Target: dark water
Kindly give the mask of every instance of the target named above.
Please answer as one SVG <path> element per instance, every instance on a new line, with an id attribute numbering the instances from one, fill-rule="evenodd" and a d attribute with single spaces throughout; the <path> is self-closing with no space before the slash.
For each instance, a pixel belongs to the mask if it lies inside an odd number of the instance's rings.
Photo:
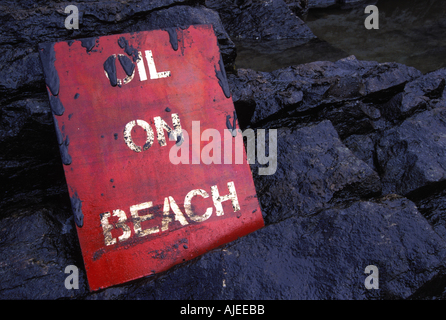
<path id="1" fill-rule="evenodd" d="M 263 43 L 255 42 L 236 43 L 238 51 L 237 67 L 265 71 L 270 71 L 290 65 L 320 60 L 334 61 L 351 54 L 362 60 L 372 60 L 380 62 L 399 62 L 416 68 L 424 73 L 438 69 L 446 66 L 446 0 L 436 0 L 419 1 L 412 0 L 387 0 L 370 2 L 379 8 L 379 29 L 367 30 L 364 25 L 364 21 L 369 14 L 364 14 L 365 4 L 350 8 L 337 7 L 322 9 L 312 9 L 304 19 L 313 32 L 321 40 L 312 42 L 303 46 L 295 45 L 289 40 L 283 40 Z"/>

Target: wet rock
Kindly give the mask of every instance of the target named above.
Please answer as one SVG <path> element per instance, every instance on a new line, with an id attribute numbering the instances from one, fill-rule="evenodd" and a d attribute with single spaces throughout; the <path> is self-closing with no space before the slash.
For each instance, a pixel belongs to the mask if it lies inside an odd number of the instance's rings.
<path id="1" fill-rule="evenodd" d="M 289 6 L 282 0 L 256 1 L 240 1 L 228 0 L 222 1 L 210 0 L 206 0 L 206 6 L 219 12 L 224 27 L 232 39 L 257 39 L 261 40 L 284 39 L 296 39 L 301 40 L 301 44 L 315 38 L 315 36 L 304 22 L 292 12 Z"/>
<path id="2" fill-rule="evenodd" d="M 382 171 L 383 193 L 397 193 L 403 195 L 409 195 L 420 191 L 425 188 L 446 180 L 446 125 L 444 121 L 446 114 L 446 108 L 436 108 L 415 115 L 405 120 L 402 124 L 383 132 L 377 144 L 377 157 L 380 173 Z"/>
<path id="3" fill-rule="evenodd" d="M 31 207 L 36 204 L 42 203 L 55 196 L 68 193 L 53 124 L 47 124 L 28 119 L 24 122 L 23 126 L 15 137 L 7 138 L 0 142 L 0 148 L 2 152 L 0 155 L 0 166 L 2 169 L 0 172 L 0 207 L 2 211 L 1 216 L 10 211 L 14 211 L 16 207 Z"/>
<path id="4" fill-rule="evenodd" d="M 446 240 L 446 188 L 440 188 L 440 191 L 432 192 L 426 197 L 418 198 L 414 200 L 416 204 L 418 209 L 433 227 L 436 232 Z"/>
<path id="5" fill-rule="evenodd" d="M 359 61 L 353 55 L 335 62 L 321 61 L 280 69 L 269 73 L 250 70 L 239 69 L 237 75 L 229 75 L 228 80 L 233 92 L 233 100 L 238 113 L 244 114 L 240 118 L 249 116 L 249 119 L 240 120 L 252 126 L 258 125 L 277 118 L 289 118 L 295 116 L 310 116 L 313 120 L 330 119 L 336 126 L 348 124 L 346 128 L 350 127 L 352 123 L 351 118 L 363 120 L 366 127 L 359 133 L 365 133 L 376 125 L 370 120 L 379 120 L 380 114 L 376 107 L 367 104 L 372 103 L 383 103 L 387 101 L 395 94 L 401 91 L 404 84 L 423 75 L 418 70 L 396 63 L 380 63 L 368 61 Z M 348 129 L 346 133 L 340 132 L 343 137 L 356 132 Z M 338 117 L 343 115 L 347 115 L 343 121 Z"/>
<path id="6" fill-rule="evenodd" d="M 23 95 L 22 93 L 25 85 L 27 91 L 42 91 L 45 87 L 41 80 L 43 76 L 43 72 L 37 52 L 31 48 L 16 48 L 10 45 L 1 47 L 0 52 L 1 52 L 0 65 L 0 73 L 4 75 L 0 79 L 0 92 L 2 96 L 0 101 L 9 100 L 17 95 Z"/>
<path id="7" fill-rule="evenodd" d="M 294 13 L 300 17 L 301 17 L 307 13 L 309 8 L 309 0 L 284 0 L 285 2 L 292 11 Z"/>
<path id="8" fill-rule="evenodd" d="M 173 299 L 185 298 L 194 299 L 405 299 L 428 292 L 434 280 L 442 279 L 441 272 L 444 264 L 446 243 L 434 231 L 412 202 L 402 197 L 391 196 L 380 199 L 354 202 L 348 205 L 324 210 L 317 215 L 306 217 L 295 217 L 267 226 L 232 243 L 221 250 L 216 250 L 198 258 L 184 268 L 177 268 L 153 281 L 134 285 L 126 296 L 130 299 L 139 298 L 158 299 L 167 297 Z M 365 289 L 364 282 L 367 275 L 363 273 L 367 265 L 375 265 L 379 271 L 379 290 Z"/>
<path id="9" fill-rule="evenodd" d="M 283 128 L 277 130 L 277 171 L 271 175 L 257 175 L 257 166 L 252 167 L 255 185 L 266 224 L 275 223 L 295 215 L 301 216 L 313 214 L 342 199 L 344 201 L 379 194 L 381 187 L 379 175 L 342 144 L 335 129 L 330 121 L 324 121 L 316 125 L 303 127 L 299 129 Z"/>
<path id="10" fill-rule="evenodd" d="M 44 208 L 38 208 L 18 210 L 11 215 L 0 220 L 0 229 L 2 236 L 0 242 L 0 254 L 2 258 L 0 264 L 0 272 L 2 280 L 0 284 L 0 299 L 46 299 L 67 298 L 84 294 L 87 290 L 85 273 L 82 268 L 82 257 L 80 256 L 76 232 L 72 225 L 72 217 L 68 210 L 55 209 L 48 206 Z M 64 273 L 67 265 L 75 265 L 79 267 L 79 290 L 67 290 L 64 285 L 65 279 L 68 275 Z"/>
<path id="11" fill-rule="evenodd" d="M 353 153 L 356 157 L 363 161 L 371 168 L 376 171 L 375 163 L 375 154 L 376 156 L 375 148 L 375 144 L 374 137 L 370 135 L 352 135 L 347 138 L 343 142 Z"/>
<path id="12" fill-rule="evenodd" d="M 0 16 L 2 27 L 0 31 L 0 70 L 4 75 L 0 80 L 0 100 L 11 100 L 30 92 L 40 92 L 46 89 L 42 81 L 43 73 L 37 50 L 37 44 L 42 43 L 131 32 L 189 25 L 194 24 L 213 24 L 226 68 L 230 69 L 234 63 L 236 55 L 234 44 L 227 34 L 222 25 L 217 12 L 202 6 L 186 6 L 183 1 L 168 1 L 172 4 L 177 3 L 183 4 L 170 6 L 167 2 L 157 1 L 144 1 L 139 4 L 124 4 L 107 1 L 94 3 L 90 2 L 78 6 L 82 17 L 79 30 L 67 30 L 64 26 L 65 15 L 64 11 L 65 5 L 51 2 L 40 6 L 29 6 L 19 11 L 13 10 L 5 5 L 0 6 L 3 13 Z M 193 2 L 189 3 L 198 5 L 199 1 Z"/>
<path id="13" fill-rule="evenodd" d="M 309 4 L 309 8 L 323 8 L 335 5 L 338 3 L 338 0 L 308 0 Z"/>
<path id="14" fill-rule="evenodd" d="M 444 260 L 445 243 L 434 231 L 417 210 L 414 204 L 403 198 L 389 198 L 376 201 L 356 202 L 346 207 L 324 210 L 314 217 L 302 218 L 294 217 L 286 221 L 268 226 L 245 239 L 241 239 L 235 246 L 228 248 L 229 254 L 224 257 L 228 264 L 236 264 L 236 268 L 225 269 L 229 280 L 227 286 L 233 295 L 232 298 L 248 297 L 282 299 L 359 299 L 382 298 L 408 298 L 422 285 L 437 275 L 441 270 Z M 379 290 L 367 290 L 364 286 L 364 270 L 367 265 L 376 265 L 379 269 Z M 251 281 L 243 286 L 237 285 L 247 276 Z M 267 238 L 267 242 L 261 240 Z"/>
<path id="15" fill-rule="evenodd" d="M 1 119 L 0 122 L 0 142 L 1 142 L 8 138 L 16 137 L 20 131 L 31 118 L 36 122 L 41 124 L 52 125 L 51 113 L 47 96 L 42 94 L 40 97 L 31 98 L 15 101 L 9 104 L 2 106 L 0 110 Z"/>
<path id="16" fill-rule="evenodd" d="M 384 115 L 390 120 L 400 120 L 412 115 L 416 112 L 428 109 L 427 108 L 432 104 L 443 98 L 446 80 L 446 70 L 445 68 L 429 73 L 420 77 L 415 80 L 410 82 L 405 85 L 403 92 L 396 95 L 387 103 L 380 107 Z"/>

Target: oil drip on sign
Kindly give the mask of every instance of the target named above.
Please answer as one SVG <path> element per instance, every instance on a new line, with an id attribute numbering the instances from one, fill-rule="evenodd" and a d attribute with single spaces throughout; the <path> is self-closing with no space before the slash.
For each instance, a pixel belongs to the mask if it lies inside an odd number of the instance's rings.
<path id="1" fill-rule="evenodd" d="M 236 140 L 232 134 L 225 134 L 227 117 L 235 112 L 214 31 L 212 25 L 197 25 L 186 28 L 175 28 L 54 43 L 41 44 L 39 49 L 67 182 L 90 290 L 95 290 L 163 271 L 258 229 L 264 225 L 244 147 L 242 164 L 224 161 L 205 164 L 200 160 L 200 152 L 203 142 L 187 138 L 186 133 L 194 132 L 193 123 L 199 123 L 200 128 L 217 130 L 226 144 Z M 178 153 L 185 152 L 191 163 L 174 163 L 169 159 L 176 146 Z"/>

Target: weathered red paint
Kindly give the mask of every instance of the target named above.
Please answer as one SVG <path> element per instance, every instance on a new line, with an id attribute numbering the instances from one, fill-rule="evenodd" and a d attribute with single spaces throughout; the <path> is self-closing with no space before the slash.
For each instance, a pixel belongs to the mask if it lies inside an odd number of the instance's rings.
<path id="1" fill-rule="evenodd" d="M 226 97 L 222 85 L 220 54 L 213 28 L 209 24 L 177 29 L 178 48 L 174 51 L 175 43 L 174 32 L 161 30 L 100 37 L 95 42 L 89 41 L 59 42 L 54 44 L 55 57 L 54 66 L 59 78 L 60 88 L 57 97 L 64 107 L 63 115 L 54 115 L 56 127 L 72 162 L 64 166 L 70 197 L 80 200 L 84 224 L 77 229 L 90 289 L 95 290 L 166 270 L 177 264 L 191 259 L 264 226 L 264 224 L 248 164 L 172 164 L 169 160 L 169 151 L 176 142 L 167 140 L 167 146 L 161 147 L 157 142 L 154 117 L 160 116 L 172 127 L 171 113 L 178 113 L 183 128 L 191 135 L 193 121 L 200 121 L 201 131 L 208 128 L 218 129 L 223 139 L 227 115 L 233 115 L 233 100 Z M 209 195 L 208 199 L 196 195 L 193 199 L 193 209 L 197 214 L 205 212 L 208 207 L 213 207 L 213 215 L 205 222 L 194 222 L 185 216 L 189 224 L 184 226 L 174 219 L 172 211 L 168 230 L 141 237 L 136 237 L 129 207 L 152 200 L 154 208 L 139 212 L 140 216 L 153 212 L 155 218 L 141 223 L 143 230 L 157 225 L 161 229 L 164 199 L 171 195 L 184 215 L 184 197 L 192 189 L 204 189 Z M 140 81 L 137 69 L 132 81 L 120 87 L 111 85 L 104 72 L 104 62 L 113 54 L 122 54 L 132 59 L 117 42 L 122 36 L 127 40 L 129 47 L 142 52 L 148 80 Z M 155 133 L 155 139 L 150 149 L 138 153 L 129 149 L 123 138 L 124 125 L 137 118 L 148 122 Z M 110 232 L 118 243 L 105 246 L 101 216 L 108 211 L 111 215 L 117 209 L 124 210 L 131 236 L 121 243 L 118 239 L 124 232 L 117 227 Z M 221 196 L 229 193 L 227 185 L 230 180 L 234 182 L 241 211 L 234 212 L 230 201 L 223 202 L 224 216 L 216 216 L 210 188 L 216 185 Z M 147 62 L 144 56 L 145 50 L 152 50 L 157 71 L 171 71 L 171 77 L 150 80 Z M 139 127 L 134 129 L 132 137 L 136 144 L 144 145 L 146 133 Z M 116 58 L 117 77 L 122 79 L 127 76 Z M 108 221 L 116 226 L 117 218 L 112 216 Z M 201 149 L 207 142 L 201 142 Z"/>

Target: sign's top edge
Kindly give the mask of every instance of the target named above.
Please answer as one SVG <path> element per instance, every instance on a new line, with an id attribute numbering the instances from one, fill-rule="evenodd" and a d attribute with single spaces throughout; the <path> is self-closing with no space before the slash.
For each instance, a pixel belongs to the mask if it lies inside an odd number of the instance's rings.
<path id="1" fill-rule="evenodd" d="M 207 24 L 196 24 L 176 26 L 166 27 L 154 29 L 145 30 L 133 31 L 122 33 L 117 33 L 107 34 L 89 37 L 84 37 L 80 38 L 70 39 L 55 41 L 50 41 L 42 42 L 37 44 L 38 48 L 41 49 L 50 45 L 55 45 L 53 44 L 65 42 L 69 44 L 75 41 L 79 41 L 87 43 L 93 39 L 97 39 L 99 38 L 111 36 L 132 35 L 137 34 L 142 32 L 163 31 L 169 32 L 169 30 L 177 29 L 186 30 L 192 27 L 209 27 L 214 28 L 213 24 L 209 23 Z"/>

